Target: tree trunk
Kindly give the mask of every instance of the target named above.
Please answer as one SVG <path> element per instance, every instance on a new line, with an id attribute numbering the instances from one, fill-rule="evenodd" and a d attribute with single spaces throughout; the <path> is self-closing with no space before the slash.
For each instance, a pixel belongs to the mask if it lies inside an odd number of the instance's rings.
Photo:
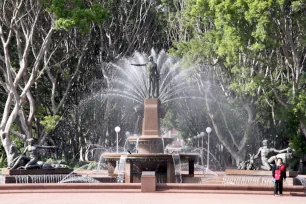
<path id="1" fill-rule="evenodd" d="M 236 148 L 235 148 L 227 141 L 225 137 L 221 132 L 212 112 L 211 107 L 208 101 L 208 91 L 205 91 L 205 96 L 206 106 L 209 116 L 210 119 L 212 123 L 214 131 L 217 136 L 219 140 L 222 144 L 233 157 L 234 159 L 235 157 L 236 165 L 240 164 L 238 163 L 242 161 L 243 161 L 245 155 L 239 154 L 242 152 L 240 151 L 238 152 Z"/>
<path id="2" fill-rule="evenodd" d="M 306 121 L 302 119 L 300 119 L 300 127 L 305 137 L 306 137 Z"/>

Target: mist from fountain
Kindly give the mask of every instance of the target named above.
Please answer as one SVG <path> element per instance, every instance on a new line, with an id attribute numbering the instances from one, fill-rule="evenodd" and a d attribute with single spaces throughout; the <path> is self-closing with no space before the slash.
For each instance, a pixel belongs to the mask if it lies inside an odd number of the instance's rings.
<path id="1" fill-rule="evenodd" d="M 165 138 L 161 137 L 163 149 L 163 155 L 165 152 L 165 146 L 164 139 Z"/>
<path id="2" fill-rule="evenodd" d="M 65 181 L 65 178 L 67 178 L 67 174 L 45 174 L 41 175 L 13 175 L 14 179 L 15 179 L 15 183 L 21 183 L 25 184 L 30 183 L 64 183 L 61 181 Z M 68 178 L 74 178 L 79 177 L 74 174 L 72 174 L 68 176 L 70 177 Z M 90 183 L 89 181 L 88 183 Z"/>
<path id="3" fill-rule="evenodd" d="M 203 160 L 204 154 L 205 156 L 208 150 L 206 148 L 198 147 L 200 148 L 195 148 L 190 151 L 192 152 L 196 152 L 200 154 L 201 156 L 201 165 L 203 166 L 205 165 Z M 220 169 L 221 167 L 221 165 L 218 159 L 210 152 L 209 153 L 210 157 L 210 161 L 208 162 L 211 162 L 218 166 Z"/>
<path id="4" fill-rule="evenodd" d="M 68 175 L 64 175 L 58 182 L 59 183 L 98 183 L 100 182 L 90 176 L 88 176 L 94 172 L 92 172 L 90 173 L 85 176 L 76 175 L 78 174 L 76 172 L 81 169 L 85 169 L 90 165 L 88 164 L 85 165 L 82 166 L 77 169 L 76 169 L 69 174 Z"/>
<path id="5" fill-rule="evenodd" d="M 60 182 L 58 183 L 100 183 L 99 181 L 91 177 L 87 176 L 73 176 L 75 177 L 70 177 L 64 180 L 63 180 Z"/>
<path id="6" fill-rule="evenodd" d="M 175 152 L 173 152 L 172 155 L 174 167 L 176 182 L 177 183 L 182 183 L 181 165 L 181 162 L 179 153 Z"/>
<path id="7" fill-rule="evenodd" d="M 306 177 L 301 177 L 298 176 L 295 178 L 299 181 L 301 185 L 306 186 Z"/>
<path id="8" fill-rule="evenodd" d="M 125 168 L 126 158 L 127 160 L 127 155 L 123 154 L 122 153 L 120 157 L 119 164 L 116 166 L 118 167 L 117 171 L 118 173 L 117 178 L 117 182 L 120 183 L 124 183 Z"/>
<path id="9" fill-rule="evenodd" d="M 139 141 L 139 137 L 137 137 L 135 149 L 135 152 L 138 153 L 138 147 Z"/>
<path id="10" fill-rule="evenodd" d="M 148 87 L 148 75 L 147 71 L 145 67 L 137 67 L 130 64 L 144 64 L 148 62 L 148 55 L 139 52 L 135 52 L 133 56 L 128 58 L 124 58 L 115 63 L 110 64 L 114 71 L 110 77 L 109 75 L 111 86 L 112 88 L 106 93 L 111 96 L 117 96 L 129 99 L 134 101 L 137 103 L 142 104 L 145 98 L 149 98 Z M 180 60 L 176 57 L 171 56 L 163 50 L 158 53 L 157 54 L 153 48 L 149 56 L 153 56 L 159 70 L 160 75 L 159 98 L 162 104 L 168 102 L 173 98 L 181 94 L 185 91 L 189 90 L 189 79 L 194 73 L 193 69 L 188 69 L 182 70 L 182 65 Z"/>
<path id="11" fill-rule="evenodd" d="M 106 100 L 112 98 L 125 98 L 131 101 L 127 104 L 123 103 L 125 109 L 133 109 L 130 106 L 137 104 L 143 104 L 144 99 L 148 97 L 148 74 L 145 67 L 137 67 L 130 64 L 144 64 L 148 62 L 148 55 L 137 52 L 136 51 L 132 57 L 124 58 L 115 63 L 110 63 L 111 71 L 107 77 L 109 89 L 98 92 L 92 95 L 85 100 L 81 101 L 80 105 L 85 111 L 88 101 L 93 101 L 96 99 Z M 160 76 L 159 99 L 163 105 L 179 99 L 198 99 L 203 100 L 203 97 L 193 96 L 189 93 L 194 84 L 192 79 L 196 71 L 197 70 L 191 68 L 187 69 L 182 69 L 182 64 L 179 58 L 171 56 L 163 50 L 157 53 L 152 48 L 150 55 L 153 56 L 159 70 Z M 98 156 L 97 169 L 99 171 L 103 171 L 107 169 L 107 165 L 103 158 L 103 153 L 115 153 L 117 148 L 113 147 L 105 148 L 101 146 L 95 149 L 100 150 L 100 155 Z M 127 141 L 125 141 L 123 147 L 118 148 L 120 153 L 126 154 L 128 149 L 131 153 L 131 149 L 127 148 Z M 136 140 L 135 150 L 133 152 L 138 153 L 139 136 Z M 137 116 L 134 133 L 138 128 L 139 121 L 141 117 Z M 162 152 L 165 153 L 165 143 L 164 138 L 161 137 L 163 147 Z M 204 166 L 202 161 L 202 165 L 195 168 L 203 168 Z M 210 152 L 212 156 L 211 158 L 216 159 Z"/>

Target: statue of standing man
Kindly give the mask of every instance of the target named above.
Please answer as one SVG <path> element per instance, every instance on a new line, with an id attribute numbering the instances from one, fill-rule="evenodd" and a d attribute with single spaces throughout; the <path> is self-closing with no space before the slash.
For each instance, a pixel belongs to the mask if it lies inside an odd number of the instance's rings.
<path id="1" fill-rule="evenodd" d="M 132 64 L 130 65 L 139 66 L 146 66 L 147 71 L 149 76 L 149 98 L 158 98 L 159 96 L 159 73 L 157 68 L 157 64 L 153 61 L 153 57 L 151 56 L 149 56 L 149 62 L 146 64 Z"/>

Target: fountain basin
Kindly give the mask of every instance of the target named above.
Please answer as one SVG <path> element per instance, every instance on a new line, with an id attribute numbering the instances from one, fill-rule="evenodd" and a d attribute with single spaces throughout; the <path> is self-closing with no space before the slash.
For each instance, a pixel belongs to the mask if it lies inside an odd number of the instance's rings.
<path id="1" fill-rule="evenodd" d="M 52 183 L 56 183 L 60 181 L 64 178 L 69 174 L 73 172 L 73 170 L 72 169 L 64 168 L 56 168 L 54 169 L 26 169 L 28 170 L 22 169 L 4 169 L 2 170 L 2 174 L 0 174 L 0 184 L 3 183 Z"/>
<path id="2" fill-rule="evenodd" d="M 230 175 L 245 175 L 262 176 L 272 176 L 272 172 L 271 171 L 263 170 L 246 170 L 230 169 L 226 169 L 225 172 L 225 174 Z M 289 177 L 296 177 L 298 174 L 298 172 L 296 171 L 286 171 L 286 176 Z"/>
<path id="3" fill-rule="evenodd" d="M 127 161 L 132 160 L 137 160 L 164 161 L 172 161 L 172 154 L 165 154 L 159 153 L 161 154 L 151 153 L 136 153 L 134 154 L 126 154 L 127 160 Z M 122 154 L 118 153 L 106 153 L 102 155 L 106 160 L 107 161 L 118 161 L 120 158 Z M 189 153 L 187 154 L 179 154 L 182 161 L 183 160 L 195 160 L 199 155 L 195 153 Z"/>
<path id="4" fill-rule="evenodd" d="M 56 168 L 54 169 L 26 169 L 28 170 L 22 169 L 4 169 L 2 170 L 2 174 L 7 175 L 34 175 L 51 174 L 68 174 L 72 172 L 73 170 L 74 169 L 62 168 Z"/>
<path id="5" fill-rule="evenodd" d="M 108 176 L 114 176 L 121 173 L 124 174 L 124 182 L 129 183 L 140 182 L 140 176 L 143 171 L 155 171 L 157 175 L 158 183 L 174 183 L 176 180 L 177 171 L 178 171 L 175 167 L 172 154 L 145 153 L 139 154 L 140 153 L 133 154 L 129 154 L 109 153 L 105 153 L 103 156 L 108 164 Z M 180 161 L 188 162 L 189 166 L 188 175 L 193 178 L 194 174 L 194 161 L 198 158 L 199 154 L 194 154 L 178 154 L 180 158 Z M 119 165 L 124 165 L 123 172 L 115 172 L 115 169 L 122 169 L 123 167 Z M 119 161 L 122 163 L 117 162 Z M 124 158 L 124 160 L 121 159 Z"/>
<path id="6" fill-rule="evenodd" d="M 238 185 L 243 184 L 265 185 L 268 185 L 273 186 L 274 184 L 272 181 L 272 173 L 271 171 L 263 170 L 243 170 L 231 169 L 227 169 L 226 168 L 225 173 L 223 180 L 226 183 Z M 287 186 L 300 185 L 300 184 L 299 180 L 295 177 L 299 174 L 295 171 L 286 171 L 286 177 L 287 175 L 286 182 L 282 185 Z"/>
<path id="7" fill-rule="evenodd" d="M 162 138 L 158 136 L 141 136 L 139 137 L 130 137 L 126 140 L 131 144 L 133 144 L 137 146 L 137 153 L 141 154 L 146 153 L 144 154 L 151 153 L 164 153 L 164 148 L 173 141 L 173 138 Z"/>

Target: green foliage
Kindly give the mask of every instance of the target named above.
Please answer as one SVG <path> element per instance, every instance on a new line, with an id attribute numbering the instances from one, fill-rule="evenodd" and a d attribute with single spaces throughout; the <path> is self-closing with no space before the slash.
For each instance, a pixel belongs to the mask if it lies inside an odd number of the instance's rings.
<path id="1" fill-rule="evenodd" d="M 1 144 L 0 149 L 0 168 L 3 168 L 7 166 L 6 156 L 5 151 L 3 146 Z"/>
<path id="2" fill-rule="evenodd" d="M 300 89 L 297 94 L 296 97 L 295 99 L 294 97 L 294 101 L 293 103 L 295 106 L 294 111 L 295 113 L 299 113 L 305 116 L 306 116 L 306 92 L 305 87 L 304 89 Z"/>
<path id="3" fill-rule="evenodd" d="M 295 149 L 297 155 L 301 157 L 306 154 L 306 139 L 303 135 L 299 134 L 300 135 L 292 135 L 290 138 L 290 143 L 289 143 L 291 148 Z"/>
<path id="4" fill-rule="evenodd" d="M 257 101 L 257 106 L 261 106 L 263 113 L 259 113 L 265 118 L 261 121 L 269 124 L 271 117 L 271 108 L 267 103 L 273 104 L 274 108 L 279 102 L 274 95 L 277 94 L 290 107 L 287 111 L 296 116 L 298 120 L 306 116 L 306 97 L 305 84 L 306 86 L 305 74 L 301 75 L 292 70 L 292 74 L 288 68 L 288 62 L 292 68 L 296 66 L 294 57 L 290 55 L 284 56 L 283 50 L 288 49 L 288 52 L 297 52 L 301 58 L 304 54 L 303 50 L 305 46 L 306 20 L 305 10 L 306 0 L 301 0 L 297 1 L 277 0 L 189 0 L 183 14 L 189 19 L 181 22 L 184 26 L 188 26 L 191 31 L 188 36 L 189 40 L 175 43 L 175 47 L 171 50 L 173 54 L 184 56 L 188 64 L 197 63 L 216 63 L 216 58 L 224 77 L 228 79 L 229 83 L 227 88 L 231 89 L 236 95 L 241 95 L 254 96 Z M 282 36 L 287 36 L 285 26 L 290 20 L 290 32 L 298 34 L 292 34 L 294 39 L 295 50 L 291 50 L 289 39 Z M 298 75 L 302 78 L 297 83 L 295 75 Z M 293 125 L 295 135 L 299 126 Z M 267 69 L 271 73 L 266 73 Z M 275 56 L 270 54 L 274 52 Z M 294 69 L 300 69 L 299 66 Z"/>
<path id="5" fill-rule="evenodd" d="M 299 120 L 293 110 L 288 110 L 280 108 L 276 110 L 276 115 L 277 119 L 284 121 L 284 124 L 282 124 L 283 128 L 283 130 L 281 134 L 289 138 L 289 146 L 294 149 L 295 149 L 297 155 L 301 157 L 305 154 L 306 154 L 306 138 L 298 131 L 299 127 Z"/>
<path id="6" fill-rule="evenodd" d="M 53 115 L 55 116 L 48 115 L 50 116 L 45 116 L 40 122 L 45 128 L 48 131 L 52 131 L 56 126 L 59 121 L 60 121 L 61 117 L 58 115 Z"/>
<path id="7" fill-rule="evenodd" d="M 97 163 L 95 162 L 90 162 L 88 165 L 87 170 L 93 170 L 97 168 Z"/>
<path id="8" fill-rule="evenodd" d="M 90 25 L 92 23 L 103 23 L 107 16 L 107 11 L 96 1 L 92 1 L 91 6 L 87 6 L 84 1 L 78 0 L 69 1 L 67 0 L 52 0 L 47 11 L 53 13 L 56 18 L 56 27 L 59 29 L 63 29 L 68 30 L 72 28 L 72 27 L 76 27 L 85 33 L 89 31 Z"/>
<path id="9" fill-rule="evenodd" d="M 18 136 L 12 133 L 11 134 L 11 139 L 12 143 L 14 143 L 19 151 L 20 150 L 23 148 L 24 148 L 24 140 Z M 13 129 L 18 132 L 19 131 L 20 133 L 20 131 L 16 123 L 13 123 L 12 129 Z"/>
<path id="10" fill-rule="evenodd" d="M 177 112 L 176 112 L 172 110 L 168 110 L 164 118 L 162 119 L 161 120 L 161 125 L 165 127 L 166 129 L 170 130 L 174 128 L 178 128 L 178 121 L 176 121 L 177 117 Z"/>
<path id="11" fill-rule="evenodd" d="M 95 169 L 97 164 L 96 163 L 96 162 L 80 161 L 68 161 L 68 162 L 67 166 L 68 164 L 71 168 L 76 169 L 85 170 L 83 169 L 88 170 L 86 169 L 90 170 Z"/>
<path id="12" fill-rule="evenodd" d="M 294 108 L 295 112 L 300 112 L 304 113 L 305 116 L 306 110 L 306 93 L 304 89 L 303 91 L 299 93 L 297 99 L 296 107 L 295 110 Z"/>

